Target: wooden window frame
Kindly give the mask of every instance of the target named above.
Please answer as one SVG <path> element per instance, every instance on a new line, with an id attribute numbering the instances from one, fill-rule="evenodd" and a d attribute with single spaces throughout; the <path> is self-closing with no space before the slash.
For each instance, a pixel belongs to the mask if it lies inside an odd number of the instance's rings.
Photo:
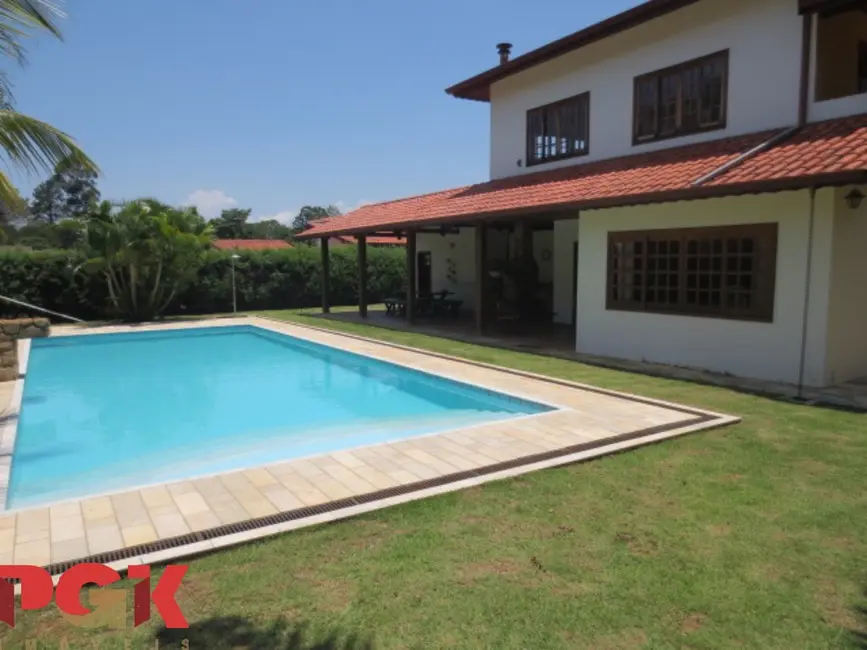
<path id="1" fill-rule="evenodd" d="M 529 167 L 567 159 L 585 156 L 589 154 L 590 148 L 590 91 L 530 109 L 526 112 L 526 166 Z M 583 150 L 575 152 L 535 159 L 535 147 L 534 136 L 531 132 L 531 121 L 535 113 L 553 110 L 565 104 L 584 102 L 585 146 Z"/>
<path id="2" fill-rule="evenodd" d="M 608 233 L 606 288 L 606 310 L 625 311 L 757 322 L 773 322 L 776 285 L 776 271 L 778 236 L 778 223 L 762 223 L 741 225 L 631 231 L 612 231 Z M 722 253 L 709 253 L 709 259 L 720 257 L 720 270 L 712 270 L 712 264 L 708 263 L 707 275 L 720 274 L 720 287 L 715 290 L 712 286 L 707 290 L 720 292 L 720 305 L 690 305 L 687 301 L 687 291 L 699 292 L 700 288 L 687 286 L 689 271 L 687 243 L 689 239 L 696 240 L 723 239 Z M 660 270 L 649 271 L 646 263 L 649 257 L 648 242 L 679 242 L 677 271 L 663 271 L 667 275 L 677 275 L 676 284 L 666 285 L 678 295 L 676 300 L 664 306 L 658 302 L 648 305 L 649 274 L 660 275 Z M 615 280 L 621 281 L 625 270 L 616 266 L 617 254 L 615 247 L 620 244 L 642 243 L 642 269 L 630 269 L 632 277 L 627 286 L 634 286 L 636 276 L 641 275 L 641 299 L 615 297 Z M 748 308 L 727 305 L 728 294 L 750 293 L 753 304 Z M 728 251 L 729 239 L 753 239 L 754 252 Z M 752 288 L 726 286 L 727 277 L 734 276 L 740 282 L 740 275 L 750 274 Z M 731 258 L 739 262 L 748 255 L 751 259 L 749 272 L 740 269 L 733 271 L 726 268 Z M 693 269 L 692 274 L 699 275 L 699 271 Z M 634 266 L 636 255 L 631 259 Z M 658 284 L 651 289 L 658 289 Z"/>
<path id="3" fill-rule="evenodd" d="M 635 77 L 633 87 L 633 146 L 655 142 L 702 133 L 725 129 L 727 125 L 729 68 L 730 58 L 728 49 L 726 49 L 672 66 L 646 73 Z M 660 135 L 660 115 L 662 111 L 662 101 L 661 82 L 663 78 L 669 76 L 699 67 L 706 63 L 718 59 L 722 60 L 723 78 L 721 93 L 721 116 L 718 122 L 704 126 L 699 123 L 696 127 L 685 129 L 678 127 L 673 134 Z M 642 83 L 653 79 L 656 84 L 656 107 L 655 111 L 656 133 L 652 136 L 639 136 L 639 88 Z M 682 100 L 678 99 L 678 115 L 682 110 Z M 699 105 L 699 116 L 701 110 Z"/>
<path id="4" fill-rule="evenodd" d="M 867 41 L 859 40 L 858 43 L 858 92 L 855 94 L 862 94 L 867 93 Z"/>

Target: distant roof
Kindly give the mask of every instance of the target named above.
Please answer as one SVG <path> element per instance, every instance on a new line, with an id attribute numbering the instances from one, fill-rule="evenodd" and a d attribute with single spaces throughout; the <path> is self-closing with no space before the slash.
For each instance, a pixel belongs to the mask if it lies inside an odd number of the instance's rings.
<path id="1" fill-rule="evenodd" d="M 367 244 L 377 246 L 375 245 L 406 246 L 406 238 L 394 236 L 375 236 L 367 236 L 366 239 Z M 336 236 L 329 239 L 335 240 L 339 243 L 353 243 L 357 240 L 355 237 L 345 236 Z"/>
<path id="2" fill-rule="evenodd" d="M 447 88 L 446 92 L 458 98 L 482 101 L 490 101 L 490 86 L 495 82 L 570 52 L 668 14 L 687 6 L 694 4 L 700 0 L 648 0 L 637 6 L 517 57 L 511 60 Z"/>
<path id="3" fill-rule="evenodd" d="M 846 118 L 811 124 L 771 146 L 768 141 L 783 134 L 785 130 L 767 131 L 505 178 L 384 203 L 366 205 L 348 214 L 319 221 L 300 237 L 307 238 L 371 232 L 396 231 L 449 224 L 471 224 L 478 221 L 542 213 L 548 213 L 796 189 L 826 185 L 867 183 L 867 113 Z M 767 147 L 751 155 L 743 156 L 763 144 Z"/>
<path id="4" fill-rule="evenodd" d="M 287 249 L 293 247 L 288 242 L 281 240 L 251 239 L 218 239 L 213 242 L 214 247 L 225 250 L 233 249 L 254 250 Z"/>

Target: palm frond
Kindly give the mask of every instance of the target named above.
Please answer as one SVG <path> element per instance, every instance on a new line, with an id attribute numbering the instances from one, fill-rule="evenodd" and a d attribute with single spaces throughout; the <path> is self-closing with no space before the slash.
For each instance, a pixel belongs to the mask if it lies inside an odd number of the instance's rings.
<path id="1" fill-rule="evenodd" d="M 52 171 L 56 165 L 62 161 L 68 161 L 83 169 L 99 173 L 98 167 L 77 145 L 69 135 L 42 121 L 11 110 L 0 110 L 0 154 L 6 157 L 9 162 L 30 172 L 45 171 Z"/>
<path id="2" fill-rule="evenodd" d="M 64 17 L 63 13 L 56 4 L 48 0 L 0 0 L 0 54 L 10 57 L 22 64 L 26 61 L 25 50 L 22 41 L 34 31 L 47 31 L 57 38 L 63 38 L 55 21 Z"/>
<path id="3" fill-rule="evenodd" d="M 14 213 L 24 210 L 26 206 L 26 201 L 20 195 L 19 191 L 11 182 L 6 174 L 0 171 L 0 203 L 4 206 L 7 211 Z"/>

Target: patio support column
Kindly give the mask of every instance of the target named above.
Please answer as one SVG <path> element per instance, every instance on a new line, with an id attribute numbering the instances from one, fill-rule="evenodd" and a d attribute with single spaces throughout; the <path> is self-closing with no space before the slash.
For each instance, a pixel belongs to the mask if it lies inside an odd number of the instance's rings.
<path id="1" fill-rule="evenodd" d="M 534 233 L 529 220 L 524 219 L 514 222 L 515 246 L 514 257 L 520 268 L 516 290 L 516 306 L 519 318 L 524 319 L 531 317 L 533 306 L 536 277 L 531 277 L 535 266 L 534 260 L 533 241 Z"/>
<path id="2" fill-rule="evenodd" d="M 519 220 L 515 222 L 514 228 L 516 243 L 517 258 L 529 259 L 533 258 L 533 230 L 527 220 Z"/>
<path id="3" fill-rule="evenodd" d="M 487 226 L 483 223 L 476 224 L 475 241 L 475 313 L 476 329 L 478 334 L 483 334 L 485 329 L 487 306 Z"/>
<path id="4" fill-rule="evenodd" d="M 367 300 L 367 255 L 366 236 L 361 235 L 357 237 L 358 276 L 359 286 L 358 292 L 359 302 L 359 315 L 363 318 L 367 318 L 368 307 Z"/>
<path id="5" fill-rule="evenodd" d="M 321 280 L 322 302 L 322 310 L 325 314 L 330 313 L 330 279 L 329 256 L 329 246 L 328 237 L 320 237 L 321 263 Z"/>
<path id="6" fill-rule="evenodd" d="M 415 312 L 416 292 L 416 232 L 411 230 L 406 233 L 406 267 L 407 283 L 406 306 L 405 315 L 408 324 L 412 324 L 414 319 Z"/>

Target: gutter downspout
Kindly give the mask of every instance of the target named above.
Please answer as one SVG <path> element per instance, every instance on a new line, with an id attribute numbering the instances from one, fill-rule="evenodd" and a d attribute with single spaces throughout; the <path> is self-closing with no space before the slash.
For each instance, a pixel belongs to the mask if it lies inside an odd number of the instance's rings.
<path id="1" fill-rule="evenodd" d="M 799 119 L 798 124 L 802 126 L 806 124 L 808 116 L 810 77 L 812 50 L 813 30 L 813 14 L 808 13 L 803 16 L 802 48 L 801 59 L 801 72 L 799 94 Z"/>
<path id="2" fill-rule="evenodd" d="M 812 264 L 814 241 L 816 186 L 810 187 L 809 224 L 806 271 L 806 282 L 805 286 L 798 382 L 796 400 L 804 402 L 804 381 L 806 361 L 807 341 L 809 326 L 809 312 L 811 296 Z M 805 126 L 808 118 L 810 77 L 813 34 L 813 14 L 807 13 L 803 17 L 801 72 L 799 94 L 799 127 Z"/>
<path id="3" fill-rule="evenodd" d="M 693 187 L 701 186 L 713 180 L 749 159 L 775 146 L 784 140 L 790 137 L 800 130 L 801 126 L 797 125 L 786 129 L 776 134 L 767 140 L 718 167 L 707 174 L 692 182 Z"/>
<path id="4" fill-rule="evenodd" d="M 807 345 L 809 310 L 811 296 L 812 262 L 814 233 L 816 188 L 811 186 L 810 191 L 809 224 L 806 272 L 806 283 L 805 287 L 801 342 L 798 383 L 796 399 L 799 401 L 804 401 L 803 393 Z"/>

